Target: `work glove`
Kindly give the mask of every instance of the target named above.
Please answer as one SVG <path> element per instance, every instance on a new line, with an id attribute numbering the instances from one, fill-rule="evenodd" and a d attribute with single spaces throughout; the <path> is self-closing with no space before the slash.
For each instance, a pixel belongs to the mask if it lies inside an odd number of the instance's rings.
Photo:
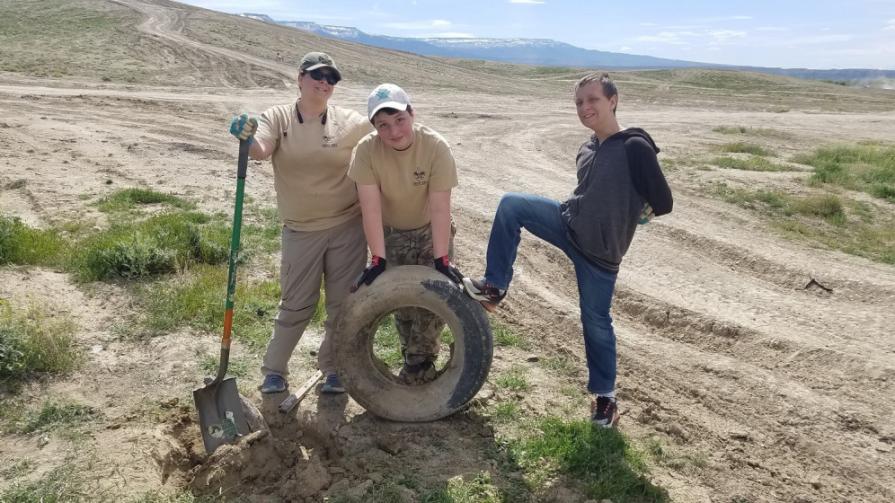
<path id="1" fill-rule="evenodd" d="M 372 255 L 370 263 L 353 284 L 350 289 L 351 293 L 357 291 L 361 284 L 370 285 L 380 274 L 386 270 L 386 259 L 375 255 Z"/>
<path id="2" fill-rule="evenodd" d="M 250 143 L 253 141 L 253 137 L 258 127 L 258 123 L 256 118 L 251 118 L 245 113 L 232 118 L 230 126 L 230 134 L 242 141 L 246 141 Z"/>
<path id="3" fill-rule="evenodd" d="M 450 261 L 449 257 L 447 255 L 434 259 L 434 266 L 436 270 L 448 277 L 448 278 L 459 286 L 462 285 L 463 279 L 463 275 Z"/>
<path id="4" fill-rule="evenodd" d="M 649 203 L 645 203 L 642 209 L 639 217 L 638 224 L 643 225 L 649 223 L 655 216 L 653 209 Z"/>

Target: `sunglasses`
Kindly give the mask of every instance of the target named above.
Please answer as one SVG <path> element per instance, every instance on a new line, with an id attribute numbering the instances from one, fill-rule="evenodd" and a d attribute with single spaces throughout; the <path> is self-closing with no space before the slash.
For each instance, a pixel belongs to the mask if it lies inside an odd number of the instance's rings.
<path id="1" fill-rule="evenodd" d="M 307 73 L 313 80 L 318 81 L 325 81 L 331 85 L 335 85 L 340 81 L 333 72 L 324 71 L 320 69 L 316 69 Z"/>

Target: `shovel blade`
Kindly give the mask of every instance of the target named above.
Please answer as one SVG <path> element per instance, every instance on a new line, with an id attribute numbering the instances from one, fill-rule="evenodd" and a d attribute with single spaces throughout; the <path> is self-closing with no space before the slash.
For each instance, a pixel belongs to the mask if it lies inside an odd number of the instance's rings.
<path id="1" fill-rule="evenodd" d="M 244 413 L 235 378 L 229 378 L 193 391 L 194 400 L 199 416 L 199 421 L 206 453 L 211 454 L 221 445 L 234 442 L 241 436 L 248 434 L 251 430 Z"/>

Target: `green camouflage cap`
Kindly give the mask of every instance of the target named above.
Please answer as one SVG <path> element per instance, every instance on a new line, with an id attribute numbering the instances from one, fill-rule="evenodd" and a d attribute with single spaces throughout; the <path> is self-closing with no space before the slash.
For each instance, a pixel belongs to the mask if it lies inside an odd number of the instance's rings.
<path id="1" fill-rule="evenodd" d="M 328 55 L 322 52 L 309 52 L 302 57 L 299 69 L 302 73 L 315 70 L 321 68 L 328 68 L 332 70 L 338 80 L 342 79 L 341 75 L 332 58 Z"/>

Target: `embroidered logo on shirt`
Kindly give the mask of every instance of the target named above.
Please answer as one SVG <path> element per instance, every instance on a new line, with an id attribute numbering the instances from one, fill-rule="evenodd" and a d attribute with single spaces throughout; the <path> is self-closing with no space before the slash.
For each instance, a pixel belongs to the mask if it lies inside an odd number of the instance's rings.
<path id="1" fill-rule="evenodd" d="M 324 135 L 323 134 L 322 143 L 322 147 L 325 148 L 334 148 L 338 147 L 338 144 L 335 137 Z"/>
<path id="2" fill-rule="evenodd" d="M 413 173 L 415 178 L 414 182 L 414 186 L 425 185 L 426 183 L 426 171 L 421 171 L 418 167 Z"/>

